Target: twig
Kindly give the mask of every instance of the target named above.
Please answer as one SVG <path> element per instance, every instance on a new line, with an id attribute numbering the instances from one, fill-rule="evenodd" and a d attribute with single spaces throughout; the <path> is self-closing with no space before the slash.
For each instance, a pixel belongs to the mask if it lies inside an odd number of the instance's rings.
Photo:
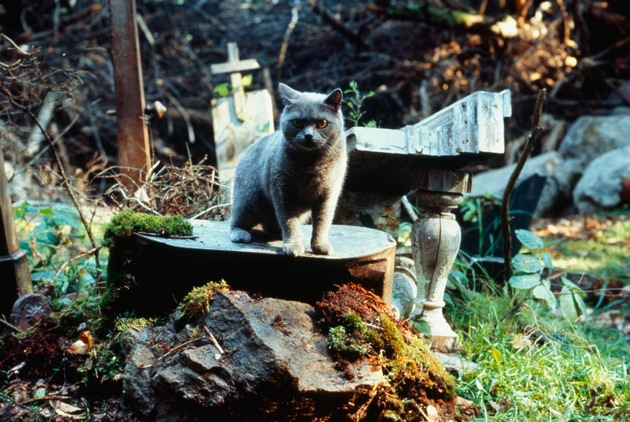
<path id="1" fill-rule="evenodd" d="M 77 114 L 61 133 L 57 135 L 53 141 L 53 145 L 57 143 L 75 124 L 78 120 L 81 115 Z M 25 167 L 29 167 L 33 165 L 41 156 L 47 152 L 50 147 L 51 146 L 47 146 L 42 149 L 27 163 Z"/>
<path id="2" fill-rule="evenodd" d="M 159 356 L 158 360 L 162 360 L 174 353 L 180 350 L 188 345 L 197 341 L 201 339 L 199 338 L 195 338 L 180 344 L 170 350 L 166 353 L 160 357 Z"/>
<path id="3" fill-rule="evenodd" d="M 509 179 L 503 195 L 501 211 L 501 223 L 505 272 L 504 281 L 507 282 L 512 275 L 511 263 L 512 259 L 511 236 L 509 210 L 509 203 L 517 181 L 528 157 L 535 143 L 544 129 L 538 125 L 542 114 L 542 110 L 546 95 L 546 89 L 543 89 L 538 95 L 535 106 L 530 133 L 526 141 L 523 152 L 516 164 L 516 166 Z"/>
<path id="4" fill-rule="evenodd" d="M 17 50 L 21 55 L 25 55 L 25 56 L 29 54 L 28 52 L 24 50 L 19 46 L 10 38 L 4 34 L 0 33 L 0 37 L 1 36 Z"/>
<path id="5" fill-rule="evenodd" d="M 299 17 L 299 6 L 294 6 L 291 11 L 292 17 L 288 25 L 284 35 L 283 40 L 279 54 L 277 66 L 277 80 L 281 80 L 282 72 L 282 68 L 284 64 L 285 59 L 288 46 L 289 39 L 291 35 L 297 24 Z"/>
<path id="6" fill-rule="evenodd" d="M 74 397 L 68 396 L 47 395 L 42 397 L 36 398 L 31 399 L 20 402 L 16 402 L 17 405 L 23 406 L 29 404 L 35 403 L 41 401 L 63 400 L 70 400 Z"/>
<path id="7" fill-rule="evenodd" d="M 222 348 L 215 337 L 210 331 L 207 326 L 204 325 L 204 329 L 215 347 L 216 347 L 218 351 L 221 355 L 225 353 L 224 349 Z"/>
<path id="8" fill-rule="evenodd" d="M 46 93 L 37 116 L 37 118 L 43 128 L 47 128 L 51 121 L 61 93 L 51 90 Z M 27 143 L 27 153 L 31 156 L 37 153 L 40 147 L 41 142 L 44 140 L 44 136 L 38 124 L 37 127 L 32 130 Z"/>
<path id="9" fill-rule="evenodd" d="M 15 332 L 20 332 L 20 330 L 15 326 L 7 321 L 4 316 L 0 319 L 0 324 L 4 325 L 7 328 Z"/>
<path id="10" fill-rule="evenodd" d="M 219 204 L 212 206 L 201 212 L 191 217 L 190 216 L 190 220 L 194 220 L 209 212 L 222 207 L 227 207 L 231 205 L 232 204 Z"/>
<path id="11" fill-rule="evenodd" d="M 368 47 L 361 37 L 346 27 L 341 21 L 337 19 L 327 10 L 320 6 L 320 2 L 316 0 L 308 0 L 308 3 L 312 10 L 323 18 L 323 20 L 330 24 L 335 30 L 344 36 L 354 45 L 361 49 L 368 49 Z"/>
<path id="12" fill-rule="evenodd" d="M 91 229 L 86 220 L 75 196 L 67 176 L 60 158 L 54 146 L 54 143 L 50 136 L 37 118 L 31 110 L 15 101 L 10 93 L 4 88 L 2 91 L 11 104 L 28 114 L 33 120 L 40 130 L 44 137 L 52 153 L 61 175 L 63 185 L 71 199 L 79 215 L 79 217 L 85 229 L 93 249 L 95 250 L 94 256 L 97 268 L 100 268 L 100 263 L 98 255 L 99 248 L 96 243 Z"/>

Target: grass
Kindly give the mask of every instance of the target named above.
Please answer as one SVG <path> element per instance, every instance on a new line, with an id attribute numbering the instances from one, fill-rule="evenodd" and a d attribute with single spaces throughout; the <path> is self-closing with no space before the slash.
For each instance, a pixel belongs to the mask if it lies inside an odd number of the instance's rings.
<path id="1" fill-rule="evenodd" d="M 627 376 L 630 345 L 617 330 L 603 330 L 592 327 L 588 322 L 580 325 L 570 324 L 562 319 L 525 306 L 515 317 L 505 318 L 511 308 L 511 299 L 479 293 L 472 301 L 458 304 L 448 312 L 454 327 L 464 327 L 459 331 L 467 359 L 477 365 L 473 370 L 461 375 L 458 381 L 458 394 L 474 402 L 482 410 L 478 420 L 507 421 L 547 420 L 552 421 L 613 421 L 630 419 L 630 381 Z M 534 334 L 528 335 L 524 326 L 535 327 Z"/>
<path id="2" fill-rule="evenodd" d="M 484 280 L 484 274 L 478 274 L 477 288 L 467 293 L 467 300 L 463 300 L 460 292 L 453 292 L 453 304 L 445 309 L 447 317 L 461 337 L 466 358 L 478 366 L 458 378 L 458 394 L 474 402 L 481 409 L 477 420 L 508 421 L 615 421 L 630 420 L 630 380 L 628 376 L 630 361 L 630 343 L 620 330 L 598 324 L 596 312 L 574 325 L 530 301 L 516 313 L 508 318 L 514 299 L 507 290 L 493 289 L 494 283 Z M 534 232 L 544 238 L 546 249 L 551 255 L 554 267 L 573 273 L 584 273 L 606 282 L 615 281 L 630 285 L 630 220 L 625 216 L 601 216 L 566 221 L 558 226 L 549 226 Z M 616 303 L 615 310 L 627 315 L 630 308 L 627 304 Z M 463 279 L 463 284 L 472 284 L 473 280 Z"/>
<path id="3" fill-rule="evenodd" d="M 620 281 L 626 284 L 630 284 L 630 219 L 626 214 L 610 220 L 604 215 L 596 219 L 586 220 L 583 229 L 579 232 L 572 235 L 543 235 L 552 255 L 554 263 L 558 268 L 573 272 L 584 272 L 607 281 L 613 280 Z"/>

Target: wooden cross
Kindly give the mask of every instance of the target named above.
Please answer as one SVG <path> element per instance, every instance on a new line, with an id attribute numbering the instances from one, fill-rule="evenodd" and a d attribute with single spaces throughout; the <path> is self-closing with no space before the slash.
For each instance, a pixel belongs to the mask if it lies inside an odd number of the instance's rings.
<path id="1" fill-rule="evenodd" d="M 240 72 L 251 70 L 259 69 L 260 66 L 256 59 L 250 59 L 240 60 L 237 43 L 233 42 L 227 44 L 228 58 L 228 62 L 211 65 L 211 74 L 222 74 L 229 73 L 234 101 L 235 111 L 237 116 L 241 121 L 245 120 L 244 110 L 245 104 L 245 95 L 244 88 L 242 84 L 242 75 Z"/>

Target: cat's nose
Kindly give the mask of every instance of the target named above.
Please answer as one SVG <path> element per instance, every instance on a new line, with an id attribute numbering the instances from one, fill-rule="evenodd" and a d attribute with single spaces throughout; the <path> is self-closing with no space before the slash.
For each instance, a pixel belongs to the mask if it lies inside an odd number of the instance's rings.
<path id="1" fill-rule="evenodd" d="M 304 139 L 309 142 L 312 142 L 313 138 L 313 135 L 309 133 L 307 133 L 304 135 Z"/>

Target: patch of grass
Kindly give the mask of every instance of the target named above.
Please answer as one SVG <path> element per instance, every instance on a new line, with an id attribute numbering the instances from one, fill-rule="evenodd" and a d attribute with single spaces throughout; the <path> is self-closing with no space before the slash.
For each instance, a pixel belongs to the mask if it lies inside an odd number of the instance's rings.
<path id="1" fill-rule="evenodd" d="M 512 318 L 505 318 L 511 308 L 511 298 L 478 294 L 471 302 L 458 304 L 456 313 L 449 314 L 455 327 L 466 327 L 461 334 L 467 358 L 479 366 L 459 376 L 457 393 L 478 405 L 481 411 L 481 420 L 512 421 L 551 420 L 556 421 L 577 420 L 617 421 L 630 419 L 630 381 L 627 376 L 628 355 L 629 343 L 621 336 L 616 336 L 612 346 L 610 332 L 598 332 L 586 323 L 579 325 L 570 324 L 563 319 L 525 306 Z M 526 325 L 535 330 L 525 330 Z"/>
<path id="2" fill-rule="evenodd" d="M 628 241 L 630 235 L 625 237 L 627 245 L 617 244 L 606 244 L 604 240 L 589 240 L 555 239 L 550 242 L 554 251 L 552 254 L 554 262 L 558 268 L 573 272 L 585 272 L 596 277 L 606 280 L 617 280 L 630 284 L 630 247 Z"/>
<path id="3" fill-rule="evenodd" d="M 620 218 L 607 224 L 601 224 L 601 229 L 589 231 L 589 238 L 565 236 L 545 236 L 545 241 L 549 248 L 556 267 L 562 269 L 573 272 L 584 272 L 596 277 L 606 280 L 615 280 L 630 284 L 630 218 Z"/>

